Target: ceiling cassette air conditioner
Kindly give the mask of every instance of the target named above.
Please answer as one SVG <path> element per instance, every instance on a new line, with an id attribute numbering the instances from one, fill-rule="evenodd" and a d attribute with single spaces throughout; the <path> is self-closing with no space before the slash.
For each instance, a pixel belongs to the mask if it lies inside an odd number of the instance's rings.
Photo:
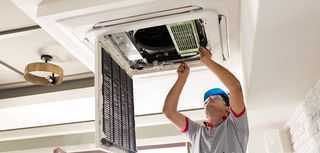
<path id="1" fill-rule="evenodd" d="M 200 66 L 199 55 L 198 49 L 202 46 L 211 49 L 214 58 L 219 62 L 223 62 L 229 58 L 229 47 L 226 17 L 218 14 L 212 10 L 205 10 L 199 7 L 193 6 L 187 6 L 183 7 L 152 12 L 120 18 L 102 21 L 94 24 L 93 28 L 87 31 L 87 38 L 98 36 L 98 42 L 101 47 L 97 47 L 96 50 L 100 51 L 102 47 L 131 75 L 175 69 L 180 62 L 184 61 L 188 62 L 190 66 Z"/>

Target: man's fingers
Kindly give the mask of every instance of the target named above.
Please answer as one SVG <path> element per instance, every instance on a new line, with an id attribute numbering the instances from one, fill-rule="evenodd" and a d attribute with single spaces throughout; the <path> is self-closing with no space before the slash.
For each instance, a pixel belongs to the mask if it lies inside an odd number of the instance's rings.
<path id="1" fill-rule="evenodd" d="M 201 55 L 203 55 L 203 51 L 201 46 L 199 49 L 200 56 Z"/>
<path id="2" fill-rule="evenodd" d="M 189 70 L 189 66 L 185 63 L 184 66 L 185 64 L 185 69 Z"/>
<path id="3" fill-rule="evenodd" d="M 182 61 L 180 65 L 177 69 L 177 72 L 182 73 L 188 72 L 189 71 L 189 67 L 185 61 Z"/>
<path id="4" fill-rule="evenodd" d="M 179 64 L 181 65 L 177 68 L 180 70 L 183 69 L 184 65 L 183 67 L 183 64 Z"/>
<path id="5" fill-rule="evenodd" d="M 208 49 L 204 47 L 200 47 L 199 50 L 200 54 L 204 54 L 208 53 L 212 54 L 211 53 Z"/>
<path id="6" fill-rule="evenodd" d="M 186 64 L 185 61 L 182 61 L 181 64 L 184 68 Z"/>
<path id="7" fill-rule="evenodd" d="M 181 72 L 184 68 L 183 64 L 182 62 L 178 68 L 178 71 Z"/>
<path id="8" fill-rule="evenodd" d="M 199 50 L 202 54 L 203 52 L 204 50 L 205 52 L 205 48 L 204 47 L 200 47 Z"/>
<path id="9" fill-rule="evenodd" d="M 204 47 L 200 47 L 199 50 L 202 51 L 208 51 L 208 49 Z"/>
<path id="10" fill-rule="evenodd" d="M 183 62 L 183 68 L 189 70 L 189 67 L 187 63 Z"/>
<path id="11" fill-rule="evenodd" d="M 182 61 L 179 67 L 180 68 L 185 68 L 186 64 L 184 61 Z"/>

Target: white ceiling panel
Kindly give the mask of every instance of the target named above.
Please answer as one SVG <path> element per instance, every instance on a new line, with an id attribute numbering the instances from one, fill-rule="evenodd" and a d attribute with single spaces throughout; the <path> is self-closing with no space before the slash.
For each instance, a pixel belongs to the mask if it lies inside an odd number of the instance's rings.
<path id="1" fill-rule="evenodd" d="M 0 3 L 0 11 L 1 9 L 0 18 L 0 22 L 1 20 L 0 27 L 0 31 L 4 31 L 9 30 L 35 25 L 37 25 L 35 22 L 12 3 L 11 0 L 1 0 Z M 6 13 L 3 13 L 4 12 Z"/>
<path id="2" fill-rule="evenodd" d="M 47 125 L 58 124 L 73 122 L 78 122 L 83 121 L 94 120 L 95 116 L 94 107 L 95 107 L 94 102 L 94 98 L 93 97 L 89 98 L 77 99 L 65 101 L 60 101 L 52 103 L 47 103 L 31 105 L 1 109 L 0 110 L 0 121 L 1 119 L 0 131 L 2 130 L 22 128 Z"/>
<path id="3" fill-rule="evenodd" d="M 0 64 L 0 84 L 8 84 L 17 82 L 21 82 L 24 81 L 23 76 L 22 76 L 19 74 L 6 67 L 5 66 Z"/>
<path id="4" fill-rule="evenodd" d="M 90 72 L 86 67 L 75 58 L 53 39 L 44 31 L 40 29 L 29 31 L 19 35 L 13 34 L 15 35 L 8 35 L 0 37 L 0 60 L 13 67 L 19 71 L 24 73 L 25 66 L 30 63 L 37 62 L 42 62 L 40 58 L 42 54 L 48 54 L 54 57 L 51 63 L 59 66 L 63 68 L 65 76 L 79 74 L 83 73 Z"/>

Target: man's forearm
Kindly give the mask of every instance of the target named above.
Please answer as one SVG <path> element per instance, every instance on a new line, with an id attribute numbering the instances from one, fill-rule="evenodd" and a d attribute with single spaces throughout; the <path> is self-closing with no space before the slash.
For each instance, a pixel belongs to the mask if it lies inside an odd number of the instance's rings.
<path id="1" fill-rule="evenodd" d="M 239 88 L 241 88 L 239 80 L 228 70 L 219 64 L 214 61 L 212 61 L 207 63 L 207 67 L 218 77 L 221 81 L 230 91 L 235 90 Z"/>
<path id="2" fill-rule="evenodd" d="M 177 111 L 177 108 L 180 95 L 187 79 L 185 78 L 178 78 L 176 82 L 169 92 L 166 98 L 165 103 L 163 109 L 163 111 L 164 113 L 168 113 L 172 111 Z"/>

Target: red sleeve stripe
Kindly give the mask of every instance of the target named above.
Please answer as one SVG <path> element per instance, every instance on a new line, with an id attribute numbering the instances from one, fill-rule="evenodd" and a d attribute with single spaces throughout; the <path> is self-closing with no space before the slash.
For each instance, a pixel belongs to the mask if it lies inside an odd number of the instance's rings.
<path id="1" fill-rule="evenodd" d="M 189 127 L 189 123 L 187 122 L 189 122 L 187 117 L 184 118 L 186 118 L 186 122 L 185 129 L 181 130 L 179 130 L 183 133 L 187 132 Z"/>
<path id="2" fill-rule="evenodd" d="M 234 111 L 232 108 L 233 107 L 230 107 L 232 114 L 237 118 L 241 117 L 246 111 L 246 110 L 245 106 L 242 111 L 238 114 L 235 112 Z"/>

